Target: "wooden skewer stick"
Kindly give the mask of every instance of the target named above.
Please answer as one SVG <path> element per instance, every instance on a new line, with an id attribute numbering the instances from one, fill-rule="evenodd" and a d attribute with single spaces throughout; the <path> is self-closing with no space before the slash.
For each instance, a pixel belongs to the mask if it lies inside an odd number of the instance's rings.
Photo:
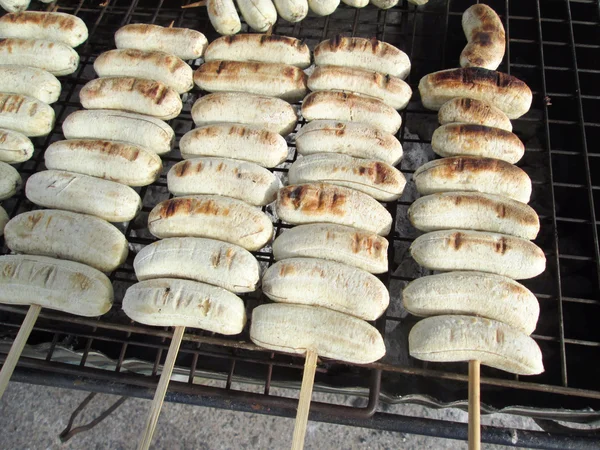
<path id="1" fill-rule="evenodd" d="M 304 446 L 305 437 L 311 400 L 317 363 L 317 356 L 316 350 L 308 349 L 306 355 L 306 359 L 305 363 L 297 413 L 293 435 L 292 450 L 302 450 Z"/>
<path id="2" fill-rule="evenodd" d="M 202 0 L 196 2 L 181 6 L 182 9 L 191 8 L 202 7 L 206 6 L 206 0 Z"/>
<path id="3" fill-rule="evenodd" d="M 38 305 L 31 305 L 28 311 L 17 335 L 13 343 L 0 372 L 0 399 L 1 399 L 8 385 L 10 379 L 13 373 L 19 358 L 42 308 Z"/>
<path id="4" fill-rule="evenodd" d="M 138 450 L 148 450 L 150 446 L 164 400 L 176 359 L 185 330 L 185 326 L 176 326 L 164 365 L 151 407 L 142 440 L 138 446 Z"/>
<path id="5" fill-rule="evenodd" d="M 171 21 L 168 27 L 169 28 L 173 28 L 173 26 L 175 22 L 174 20 L 172 21 Z"/>
<path id="6" fill-rule="evenodd" d="M 268 30 L 267 30 L 265 34 L 268 36 L 271 36 L 273 32 L 273 25 L 271 25 Z"/>
<path id="7" fill-rule="evenodd" d="M 469 363 L 468 399 L 468 450 L 480 450 L 481 446 L 480 425 L 480 361 L 476 360 L 471 360 Z"/>

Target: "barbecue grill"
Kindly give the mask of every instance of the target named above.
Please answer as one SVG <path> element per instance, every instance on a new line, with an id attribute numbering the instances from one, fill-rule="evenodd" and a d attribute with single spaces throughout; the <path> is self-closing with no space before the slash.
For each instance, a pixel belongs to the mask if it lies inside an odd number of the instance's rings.
<path id="1" fill-rule="evenodd" d="M 600 4 L 595 0 L 486 0 L 502 17 L 508 42 L 505 60 L 499 69 L 525 81 L 535 94 L 531 111 L 512 124 L 527 147 L 520 165 L 534 181 L 531 204 L 541 217 L 541 232 L 535 242 L 546 252 L 548 264 L 545 274 L 523 283 L 537 295 L 541 309 L 539 324 L 533 336 L 543 351 L 545 372 L 539 376 L 520 377 L 487 367 L 481 369 L 482 412 L 508 412 L 536 418 L 551 433 L 520 431 L 517 443 L 511 430 L 484 426 L 481 441 L 538 448 L 597 448 L 594 429 L 574 430 L 563 422 L 594 423 L 600 419 L 600 326 L 600 253 L 596 212 L 600 207 Z M 418 233 L 407 220 L 406 210 L 418 194 L 410 181 L 401 200 L 386 204 L 395 220 L 389 248 L 389 271 L 381 277 L 391 291 L 390 309 L 376 324 L 386 340 L 388 355 L 379 362 L 362 366 L 325 360 L 317 369 L 315 389 L 360 398 L 352 407 L 313 401 L 310 419 L 389 430 L 466 439 L 466 424 L 382 412 L 384 403 L 418 403 L 437 408 L 449 406 L 467 408 L 467 363 L 427 363 L 408 357 L 407 336 L 416 320 L 401 307 L 401 291 L 410 280 L 430 273 L 413 262 L 407 249 Z M 12 379 L 41 384 L 151 398 L 173 330 L 133 323 L 120 309 L 124 291 L 136 281 L 132 263 L 137 251 L 154 240 L 147 229 L 147 214 L 156 203 L 169 197 L 165 173 L 180 157 L 176 149 L 163 158 L 165 167 L 158 182 L 138 190 L 144 202 L 141 215 L 123 227 L 132 251 L 125 265 L 110 275 L 116 294 L 114 309 L 100 319 L 89 319 L 43 309 Z M 387 12 L 372 6 L 357 10 L 343 5 L 329 17 L 312 16 L 294 25 L 280 19 L 272 32 L 304 39 L 312 51 L 317 43 L 338 34 L 377 38 L 405 50 L 414 65 L 408 80 L 415 93 L 409 107 L 402 112 L 403 123 L 399 136 L 406 154 L 399 168 L 409 179 L 416 168 L 434 157 L 429 140 L 437 122 L 436 114 L 421 107 L 416 84 L 424 74 L 456 66 L 465 43 L 460 16 L 476 0 L 433 0 L 419 8 L 403 0 Z M 171 382 L 166 400 L 293 417 L 298 402 L 273 387 L 298 388 L 305 358 L 270 352 L 250 343 L 247 326 L 240 336 L 226 337 L 188 328 L 176 364 L 177 381 Z M 17 167 L 24 178 L 44 168 L 43 152 L 51 142 L 63 139 L 61 124 L 70 113 L 81 108 L 77 93 L 86 82 L 95 77 L 92 65 L 98 54 L 114 47 L 114 33 L 122 25 L 139 22 L 186 27 L 202 31 L 210 41 L 218 37 L 209 23 L 205 8 L 181 9 L 189 0 L 58 0 L 58 11 L 78 15 L 89 27 L 89 40 L 78 49 L 82 61 L 77 72 L 61 79 L 63 88 L 60 100 L 53 105 L 58 122 L 48 137 L 34 139 L 35 157 Z M 0 304 L 0 362 L 4 360 L 27 309 Z M 184 94 L 184 111 L 171 123 L 178 138 L 194 127 L 190 109 L 199 92 Z M 10 216 L 35 208 L 22 193 L 2 203 Z M 253 308 L 268 300 L 259 292 L 243 296 L 249 317 Z M 296 159 L 292 133 L 288 161 L 274 170 L 285 179 L 288 166 Z M 263 268 L 274 262 L 270 246 L 255 254 Z M 287 226 L 276 219 L 272 205 L 264 209 L 274 219 L 277 235 Z M 0 253 L 9 253 L 1 237 Z"/>

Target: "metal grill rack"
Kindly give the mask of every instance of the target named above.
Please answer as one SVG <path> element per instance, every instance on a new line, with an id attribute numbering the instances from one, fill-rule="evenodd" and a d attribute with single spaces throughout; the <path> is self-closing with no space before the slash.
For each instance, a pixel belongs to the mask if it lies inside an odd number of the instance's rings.
<path id="1" fill-rule="evenodd" d="M 600 315 L 600 274 L 599 223 L 595 212 L 600 209 L 600 6 L 596 0 L 486 0 L 503 19 L 509 44 L 501 69 L 527 82 L 535 94 L 531 112 L 514 122 L 515 131 L 526 144 L 526 155 L 519 164 L 531 177 L 534 186 L 531 204 L 541 217 L 541 232 L 536 242 L 547 253 L 548 267 L 544 275 L 525 283 L 538 297 L 541 307 L 540 323 L 533 336 L 542 348 L 546 371 L 538 376 L 522 378 L 482 366 L 482 409 L 516 411 L 533 417 L 584 422 L 600 418 L 600 329 L 595 322 Z M 142 214 L 123 228 L 132 251 L 125 265 L 111 275 L 116 293 L 114 309 L 100 319 L 87 319 L 43 309 L 15 375 L 16 380 L 151 398 L 172 333 L 170 329 L 145 327 L 129 320 L 120 309 L 124 289 L 135 282 L 132 264 L 136 251 L 154 240 L 146 228 L 147 214 L 158 201 L 168 198 L 165 174 L 179 158 L 177 150 L 163 158 L 165 168 L 158 182 L 139 191 L 144 203 Z M 380 362 L 364 366 L 326 361 L 317 368 L 316 388 L 366 398 L 353 407 L 313 402 L 311 418 L 331 422 L 465 439 L 467 431 L 464 424 L 384 413 L 377 405 L 409 399 L 437 407 L 467 399 L 467 365 L 425 363 L 408 358 L 407 335 L 415 320 L 401 308 L 401 289 L 411 280 L 426 273 L 410 257 L 407 250 L 417 233 L 407 221 L 406 210 L 418 194 L 410 182 L 401 200 L 387 205 L 395 220 L 389 251 L 390 271 L 381 277 L 391 290 L 392 302 L 385 316 L 375 323 L 386 339 L 389 354 Z M 436 123 L 436 114 L 423 109 L 418 98 L 417 82 L 426 73 L 458 66 L 458 57 L 465 43 L 460 22 L 462 12 L 476 0 L 433 0 L 419 9 L 403 0 L 388 12 L 373 8 L 353 9 L 343 5 L 329 18 L 310 16 L 296 25 L 279 20 L 273 33 L 303 38 L 312 50 L 319 41 L 339 34 L 378 38 L 407 51 L 414 66 L 408 80 L 416 95 L 402 114 L 403 122 L 399 135 L 406 153 L 400 167 L 408 179 L 417 167 L 433 157 L 429 140 Z M 297 401 L 274 393 L 273 386 L 297 387 L 301 378 L 303 358 L 260 350 L 248 340 L 248 325 L 241 335 L 230 338 L 188 328 L 176 364 L 181 381 L 171 382 L 167 400 L 286 416 L 293 416 Z M 24 177 L 43 169 L 43 150 L 53 141 L 64 139 L 60 126 L 69 113 L 81 108 L 77 95 L 84 82 L 95 77 L 92 66 L 95 56 L 114 47 L 114 32 L 123 24 L 139 22 L 187 27 L 203 31 L 211 42 L 217 37 L 203 8 L 181 9 L 187 0 L 68 0 L 58 0 L 58 11 L 76 14 L 87 23 L 91 38 L 79 49 L 82 64 L 75 74 L 62 78 L 63 92 L 55 107 L 57 123 L 50 137 L 35 139 L 35 157 L 17 167 Z M 540 448 L 594 448 L 593 433 L 559 428 L 553 434 L 519 431 L 519 445 Z M 15 336 L 26 309 L 0 304 L 0 337 L 8 341 Z M 178 139 L 193 126 L 190 110 L 199 93 L 195 91 L 185 96 L 183 114 L 171 122 Z M 499 428 L 483 427 L 482 441 L 513 445 L 511 432 Z M 2 204 L 12 216 L 35 207 L 21 194 Z M 259 293 L 244 296 L 248 312 L 267 299 Z M 264 267 L 274 262 L 269 246 L 255 254 Z M 289 161 L 274 170 L 284 175 L 296 156 L 291 135 Z M 4 360 L 8 345 L 0 346 L 0 361 Z M 198 383 L 200 376 L 219 383 Z M 9 252 L 0 237 L 0 253 Z M 277 234 L 287 226 L 276 221 Z"/>

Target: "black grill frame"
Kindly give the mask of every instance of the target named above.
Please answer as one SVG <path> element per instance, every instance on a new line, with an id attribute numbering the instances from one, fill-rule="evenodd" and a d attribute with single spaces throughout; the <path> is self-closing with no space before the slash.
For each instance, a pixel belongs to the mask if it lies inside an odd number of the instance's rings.
<path id="1" fill-rule="evenodd" d="M 525 284 L 537 295 L 542 307 L 540 326 L 533 336 L 542 347 L 547 368 L 545 376 L 521 378 L 482 367 L 482 401 L 497 409 L 512 405 L 532 406 L 532 415 L 554 418 L 548 407 L 600 411 L 600 387 L 596 384 L 600 370 L 587 362 L 600 353 L 600 335 L 590 328 L 600 305 L 600 223 L 596 217 L 596 207 L 600 205 L 600 152 L 594 152 L 600 120 L 592 106 L 600 97 L 593 89 L 594 77 L 600 81 L 600 62 L 595 66 L 586 53 L 600 48 L 600 32 L 592 32 L 600 23 L 600 5 L 594 0 L 537 0 L 524 3 L 518 0 L 485 1 L 502 16 L 509 44 L 501 70 L 525 80 L 535 93 L 532 111 L 514 123 L 516 133 L 526 141 L 526 155 L 521 164 L 535 183 L 532 204 L 541 216 L 542 232 L 537 241 L 549 258 L 546 274 Z M 77 387 L 147 397 L 158 380 L 159 365 L 164 361 L 172 330 L 136 325 L 123 316 L 118 297 L 112 311 L 98 320 L 75 317 L 43 309 L 29 342 L 52 342 L 44 359 L 22 358 L 14 378 L 39 383 Z M 404 0 L 387 12 L 370 7 L 355 10 L 342 4 L 337 12 L 326 18 L 310 17 L 295 25 L 279 20 L 273 33 L 304 38 L 312 50 L 317 42 L 337 34 L 376 37 L 406 50 L 414 65 L 408 80 L 415 94 L 409 107 L 401 113 L 403 122 L 399 135 L 406 153 L 421 152 L 428 144 L 436 112 L 423 110 L 418 97 L 417 81 L 428 72 L 458 66 L 458 56 L 465 42 L 460 25 L 461 14 L 475 0 L 432 0 L 429 6 L 417 8 Z M 271 382 L 296 383 L 301 379 L 303 358 L 260 350 L 248 340 L 248 325 L 240 337 L 228 338 L 188 328 L 176 366 L 189 368 L 189 382 L 172 382 L 167 400 L 284 415 L 293 413 L 297 400 L 270 395 Z M 467 364 L 429 364 L 406 358 L 404 363 L 384 361 L 362 366 L 324 362 L 317 371 L 317 384 L 340 388 L 359 387 L 368 404 L 357 407 L 313 403 L 311 418 L 378 428 L 466 439 L 465 425 L 429 423 L 431 434 L 404 416 L 388 417 L 377 409 L 380 401 L 411 394 L 433 395 L 435 405 L 466 398 Z M 52 142 L 63 138 L 60 125 L 69 113 L 80 108 L 77 93 L 86 81 L 95 77 L 92 66 L 95 55 L 114 47 L 113 32 L 126 23 L 141 22 L 190 27 L 204 32 L 211 42 L 217 37 L 203 9 L 180 9 L 190 0 L 107 0 L 100 5 L 92 0 L 59 0 L 58 11 L 78 15 L 88 24 L 90 39 L 78 49 L 82 61 L 76 74 L 61 78 L 64 93 L 54 106 L 58 122 L 49 137 L 34 139 L 36 150 L 33 159 L 16 167 L 25 176 L 43 169 L 43 150 Z M 390 271 L 381 278 L 395 294 L 413 277 L 411 261 L 406 249 L 417 233 L 406 225 L 406 209 L 414 198 L 414 191 L 387 205 L 395 220 L 389 249 Z M 400 309 L 397 294 L 394 306 L 375 324 L 386 337 L 408 330 L 415 320 Z M 27 308 L 0 305 L 0 336 L 15 336 Z M 165 169 L 155 185 L 140 189 L 146 215 L 156 202 L 150 203 L 150 190 L 159 189 L 167 199 L 165 172 L 180 159 L 175 151 L 163 158 Z M 146 232 L 144 215 L 123 228 L 131 245 L 145 245 L 155 240 Z M 184 96 L 184 112 L 171 123 L 178 139 L 193 126 L 190 109 L 199 91 Z M 152 377 L 122 372 L 122 363 L 130 354 L 153 362 Z M 192 384 L 197 369 L 227 374 L 223 388 Z M 86 366 L 90 350 L 104 351 L 117 361 L 113 372 Z M 82 359 L 77 366 L 51 360 L 58 344 L 80 350 Z M 262 395 L 231 388 L 238 376 L 251 376 L 264 382 Z M 124 267 L 110 275 L 114 283 L 122 288 L 134 282 L 132 251 Z M 21 193 L 4 204 L 11 217 L 33 207 Z M 511 444 L 501 429 L 486 428 L 482 434 L 484 441 Z M 260 293 L 244 296 L 249 311 L 266 300 Z M 264 265 L 274 263 L 269 248 L 255 254 Z M 407 158 L 398 166 L 409 178 L 416 168 Z M 296 155 L 290 137 L 290 159 L 276 171 L 285 173 Z M 519 445 L 535 446 L 534 440 L 543 438 L 532 432 L 532 442 L 520 440 Z M 567 131 L 574 143 L 567 148 L 562 129 Z M 277 234 L 289 226 L 278 222 L 274 224 Z M 544 448 L 570 448 L 561 440 L 561 447 L 544 444 Z M 8 252 L 0 239 L 0 253 Z M 588 434 L 577 449 L 587 445 Z M 574 413 L 570 420 L 584 420 Z M 505 401 L 523 397 L 518 403 Z M 585 368 L 591 375 L 580 375 Z"/>

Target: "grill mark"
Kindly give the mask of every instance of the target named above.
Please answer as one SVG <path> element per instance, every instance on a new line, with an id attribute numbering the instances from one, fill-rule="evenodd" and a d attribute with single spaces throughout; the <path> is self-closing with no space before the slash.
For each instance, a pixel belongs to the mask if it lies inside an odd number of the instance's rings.
<path id="1" fill-rule="evenodd" d="M 440 202 L 440 207 L 445 208 L 449 207 L 448 202 L 455 206 L 463 205 L 467 208 L 474 207 L 478 211 L 484 214 L 489 214 L 495 211 L 496 217 L 502 219 L 509 218 L 519 223 L 526 225 L 537 225 L 539 222 L 537 218 L 537 214 L 531 209 L 524 205 L 518 205 L 517 202 L 512 202 L 507 199 L 497 198 L 499 199 L 491 198 L 482 193 L 466 192 L 457 193 L 433 194 Z"/>
<path id="2" fill-rule="evenodd" d="M 388 183 L 389 179 L 391 175 L 389 168 L 377 161 L 374 165 L 375 178 L 374 179 L 375 184 L 383 184 Z"/>
<path id="3" fill-rule="evenodd" d="M 176 176 L 181 177 L 183 177 L 187 171 L 191 168 L 192 163 L 188 160 L 180 164 L 176 165 L 178 166 L 175 171 Z M 201 163 L 198 164 L 201 166 Z"/>
<path id="4" fill-rule="evenodd" d="M 454 250 L 460 250 L 464 242 L 463 236 L 462 233 L 458 232 L 453 234 L 450 237 L 450 246 L 454 248 Z"/>
<path id="5" fill-rule="evenodd" d="M 298 40 L 284 36 L 276 35 L 266 35 L 262 37 L 261 38 L 261 44 L 268 43 L 272 43 L 279 42 L 292 45 L 296 45 L 296 46 L 300 43 Z"/>
<path id="6" fill-rule="evenodd" d="M 27 221 L 26 225 L 29 230 L 33 230 L 37 225 L 43 218 L 45 213 L 41 212 L 36 212 L 29 214 L 27 217 Z"/>
<path id="7" fill-rule="evenodd" d="M 221 259 L 221 249 L 219 249 L 212 254 L 211 259 L 212 266 L 216 268 L 220 265 Z"/>
<path id="8" fill-rule="evenodd" d="M 42 283 L 46 287 L 50 286 L 56 275 L 57 270 L 55 266 L 51 266 L 53 267 L 48 267 L 44 272 L 44 279 Z"/>
<path id="9" fill-rule="evenodd" d="M 375 162 L 367 165 L 361 165 L 357 167 L 353 168 L 353 172 L 361 176 L 365 176 L 371 179 L 374 184 L 385 184 L 389 183 L 393 181 L 393 177 L 392 173 L 388 167 L 383 164 L 379 162 Z"/>
<path id="10" fill-rule="evenodd" d="M 221 210 L 213 200 L 208 200 L 206 201 L 197 201 L 194 206 L 193 213 L 197 213 L 209 215 L 216 215 L 214 216 L 222 215 L 226 216 L 230 213 L 228 209 Z"/>
<path id="11" fill-rule="evenodd" d="M 2 274 L 3 278 L 9 278 L 13 277 L 16 271 L 16 268 L 14 264 L 5 264 L 2 270 Z"/>
<path id="12" fill-rule="evenodd" d="M 284 188 L 280 191 L 281 205 L 291 207 L 295 210 L 299 210 L 306 214 L 322 215 L 327 214 L 342 216 L 348 213 L 344 207 L 347 200 L 346 196 L 336 187 L 305 185 L 299 186 L 289 186 Z"/>
<path id="13" fill-rule="evenodd" d="M 73 285 L 78 287 L 82 291 L 86 291 L 93 286 L 93 282 L 90 278 L 79 272 L 76 272 L 70 275 L 70 280 Z"/>
<path id="14" fill-rule="evenodd" d="M 508 243 L 506 238 L 502 236 L 499 240 L 495 245 L 495 251 L 500 254 L 504 255 L 508 249 Z"/>
<path id="15" fill-rule="evenodd" d="M 36 102 L 32 102 L 32 104 L 31 104 L 28 112 L 30 117 L 34 117 L 38 110 L 38 105 Z"/>
<path id="16" fill-rule="evenodd" d="M 237 252 L 231 247 L 230 247 L 226 250 L 225 254 L 226 264 L 227 269 L 230 269 L 237 254 Z"/>
<path id="17" fill-rule="evenodd" d="M 504 333 L 501 329 L 497 328 L 496 330 L 495 337 L 496 342 L 501 345 L 504 343 L 505 337 Z"/>
<path id="18" fill-rule="evenodd" d="M 290 192 L 288 194 L 287 190 L 283 192 L 282 191 L 282 196 L 285 195 L 291 200 L 293 205 L 295 209 L 298 209 L 300 205 L 301 201 L 301 199 L 304 195 L 305 190 L 305 186 L 302 186 L 302 185 L 295 188 Z"/>
<path id="19" fill-rule="evenodd" d="M 73 151 L 98 152 L 113 156 L 117 156 L 125 159 L 130 162 L 133 162 L 139 159 L 141 153 L 139 149 L 129 146 L 125 144 L 115 143 L 107 141 L 68 140 L 70 141 L 65 141 L 67 145 L 68 150 Z"/>
<path id="20" fill-rule="evenodd" d="M 28 25 L 32 24 L 36 25 L 40 25 L 44 28 L 49 28 L 53 25 L 57 24 L 59 29 L 67 31 L 72 31 L 75 27 L 75 20 L 70 17 L 60 16 L 55 14 L 49 13 L 22 12 L 18 13 L 8 14 L 3 17 L 2 21 L 10 22 L 15 24 Z"/>
<path id="21" fill-rule="evenodd" d="M 339 34 L 335 36 L 330 40 L 330 45 L 328 46 L 332 49 L 337 49 L 341 48 L 342 45 L 343 37 Z"/>
<path id="22" fill-rule="evenodd" d="M 483 68 L 475 67 L 448 70 L 435 73 L 429 76 L 429 82 L 434 86 L 439 84 L 443 85 L 447 83 L 459 83 L 465 85 L 491 85 L 501 89 L 508 88 L 514 88 L 518 90 L 523 90 L 527 88 L 524 82 L 512 76 Z"/>
<path id="23" fill-rule="evenodd" d="M 501 203 L 497 205 L 497 214 L 499 218 L 505 218 L 507 213 L 506 209 L 506 205 L 502 203 Z"/>
<path id="24" fill-rule="evenodd" d="M 176 214 L 179 204 L 175 201 L 168 201 L 166 205 L 161 216 L 166 217 L 166 218 L 174 216 Z"/>
<path id="25" fill-rule="evenodd" d="M 384 246 L 382 242 L 386 241 L 385 240 L 376 235 L 372 235 L 364 233 L 357 232 L 352 235 L 351 240 L 351 245 L 350 245 L 352 253 L 357 253 L 364 252 L 376 258 L 380 257 L 383 251 Z"/>
<path id="26" fill-rule="evenodd" d="M 487 31 L 481 31 L 473 33 L 471 43 L 474 43 L 482 47 L 490 47 L 494 45 L 495 41 L 494 37 L 491 32 Z"/>
<path id="27" fill-rule="evenodd" d="M 488 172 L 508 172 L 506 176 L 517 177 L 518 168 L 504 161 L 490 158 L 480 157 L 450 157 L 435 161 L 439 164 L 433 165 L 434 170 L 438 171 L 441 177 L 446 178 L 454 177 L 456 174 L 464 172 L 471 173 Z"/>
<path id="28" fill-rule="evenodd" d="M 205 136 L 206 137 L 218 137 L 222 135 L 223 134 L 223 130 L 219 127 L 215 126 L 207 126 L 202 128 L 198 128 L 194 130 L 194 133 L 197 138 Z M 229 133 L 230 135 L 231 133 L 231 128 Z"/>
<path id="29" fill-rule="evenodd" d="M 25 101 L 25 97 L 19 95 L 15 95 L 10 94 L 6 95 L 0 95 L 0 113 L 14 114 L 18 114 L 21 107 Z"/>
<path id="30" fill-rule="evenodd" d="M 157 99 L 155 96 L 155 104 L 160 105 L 164 100 L 168 94 L 169 92 L 168 88 L 166 86 L 157 84 L 155 89 L 158 90 L 158 95 Z"/>
<path id="31" fill-rule="evenodd" d="M 98 58 L 101 62 L 114 60 L 121 61 L 126 64 L 134 60 L 148 61 L 159 66 L 164 66 L 172 73 L 174 73 L 185 65 L 185 63 L 175 56 L 166 54 L 156 51 L 145 51 L 134 49 L 119 49 L 106 52 Z"/>
<path id="32" fill-rule="evenodd" d="M 352 241 L 351 248 L 353 253 L 358 253 L 360 250 L 360 245 L 361 241 L 360 236 L 358 233 L 355 233 L 352 237 Z"/>
<path id="33" fill-rule="evenodd" d="M 284 277 L 294 274 L 296 271 L 295 267 L 291 264 L 284 263 L 280 265 L 279 274 L 279 276 Z"/>
<path id="34" fill-rule="evenodd" d="M 238 126 L 232 126 L 229 131 L 228 135 L 233 135 L 237 134 L 238 136 L 243 137 L 248 133 L 250 132 L 250 130 L 244 127 Z"/>
<path id="35" fill-rule="evenodd" d="M 283 70 L 283 77 L 286 78 L 290 78 L 295 79 L 300 75 L 296 72 L 298 72 L 296 68 L 292 66 L 285 66 Z"/>

